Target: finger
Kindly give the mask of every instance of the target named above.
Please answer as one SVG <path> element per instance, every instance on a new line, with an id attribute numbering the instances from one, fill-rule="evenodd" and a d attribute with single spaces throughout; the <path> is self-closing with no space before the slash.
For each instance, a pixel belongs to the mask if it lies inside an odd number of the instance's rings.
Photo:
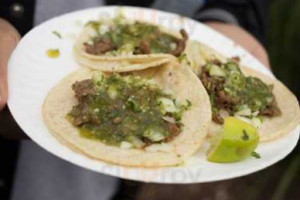
<path id="1" fill-rule="evenodd" d="M 6 104 L 8 96 L 7 81 L 7 64 L 10 56 L 12 52 L 20 38 L 20 37 L 17 31 L 7 22 L 1 19 L 0 20 L 0 112 Z"/>

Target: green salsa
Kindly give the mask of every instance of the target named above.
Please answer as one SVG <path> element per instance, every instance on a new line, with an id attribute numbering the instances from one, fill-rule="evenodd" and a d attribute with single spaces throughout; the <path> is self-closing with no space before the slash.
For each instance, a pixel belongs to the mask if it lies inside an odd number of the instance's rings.
<path id="1" fill-rule="evenodd" d="M 92 21 L 87 24 L 91 25 L 97 33 L 97 35 L 91 38 L 87 44 L 96 49 L 98 45 L 103 46 L 98 48 L 104 48 L 103 51 L 91 51 L 92 54 L 118 55 L 139 54 L 162 53 L 172 53 L 177 47 L 180 40 L 172 35 L 164 32 L 157 26 L 146 23 L 139 22 L 135 22 L 131 23 L 127 22 L 122 18 L 113 19 L 111 23 L 107 22 L 96 21 Z M 110 48 L 105 48 L 108 42 Z"/>
<path id="2" fill-rule="evenodd" d="M 94 72 L 93 78 L 73 84 L 73 89 L 78 100 L 78 104 L 74 106 L 68 114 L 68 118 L 72 124 L 79 128 L 80 134 L 84 137 L 99 140 L 109 145 L 119 146 L 122 142 L 127 142 L 136 148 L 140 148 L 156 143 L 167 142 L 175 136 L 179 134 L 183 125 L 180 123 L 182 114 L 190 105 L 190 101 L 185 105 L 178 105 L 170 95 L 163 92 L 157 85 L 146 79 L 131 75 L 123 76 L 118 74 L 104 75 L 99 72 Z"/>
<path id="3" fill-rule="evenodd" d="M 226 93 L 237 99 L 238 103 L 237 104 L 237 108 L 243 105 L 247 105 L 253 112 L 258 111 L 264 108 L 270 104 L 273 98 L 271 87 L 259 79 L 255 77 L 250 77 L 252 76 L 247 77 L 242 73 L 239 67 L 236 63 L 232 63 L 228 62 L 230 63 L 225 64 L 222 69 L 224 69 L 227 78 L 224 85 L 224 89 Z"/>
<path id="4" fill-rule="evenodd" d="M 251 118 L 261 115 L 276 116 L 280 114 L 280 111 L 278 107 L 274 96 L 272 92 L 272 85 L 268 85 L 258 78 L 249 76 L 248 78 L 243 74 L 237 62 L 231 60 L 226 63 L 221 63 L 215 60 L 210 62 L 204 66 L 200 76 L 200 78 L 209 94 L 212 106 L 213 116 L 214 122 L 223 123 L 219 111 L 223 110 L 227 111 L 229 115 L 240 115 L 244 117 Z"/>

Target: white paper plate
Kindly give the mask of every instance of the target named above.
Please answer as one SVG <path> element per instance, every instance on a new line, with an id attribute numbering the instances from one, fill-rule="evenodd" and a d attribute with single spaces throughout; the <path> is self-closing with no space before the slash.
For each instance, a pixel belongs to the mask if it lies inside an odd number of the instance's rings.
<path id="1" fill-rule="evenodd" d="M 261 155 L 262 159 L 256 159 L 251 157 L 241 162 L 229 164 L 217 164 L 206 161 L 204 146 L 196 156 L 188 160 L 184 166 L 153 169 L 131 168 L 113 165 L 103 162 L 91 159 L 83 155 L 74 152 L 58 142 L 48 131 L 42 120 L 41 109 L 44 99 L 49 90 L 61 79 L 69 73 L 79 68 L 72 56 L 72 49 L 75 37 L 80 31 L 83 25 L 89 20 L 96 19 L 100 16 L 114 17 L 119 9 L 116 7 L 99 7 L 75 12 L 54 18 L 38 26 L 28 33 L 21 41 L 13 53 L 8 65 L 9 98 L 8 105 L 14 117 L 19 125 L 29 137 L 43 148 L 55 155 L 63 159 L 82 167 L 98 172 L 128 179 L 150 182 L 165 183 L 194 183 L 207 182 L 232 178 L 241 176 L 252 173 L 267 167 L 282 159 L 289 154 L 296 145 L 299 138 L 299 125 L 295 130 L 283 137 L 275 141 L 267 143 L 260 144 L 257 150 Z M 243 49 L 227 38 L 202 24 L 190 19 L 173 14 L 154 10 L 129 7 L 123 7 L 123 13 L 129 18 L 136 18 L 154 22 L 175 30 L 185 28 L 192 39 L 198 40 L 208 45 L 229 56 L 239 55 L 242 59 L 242 63 L 264 73 L 271 75 L 269 71 L 264 68 L 263 65 Z M 46 50 L 52 48 L 58 48 L 62 55 L 57 59 L 52 59 L 46 56 Z M 64 37 L 60 39 L 51 32 L 56 30 Z"/>

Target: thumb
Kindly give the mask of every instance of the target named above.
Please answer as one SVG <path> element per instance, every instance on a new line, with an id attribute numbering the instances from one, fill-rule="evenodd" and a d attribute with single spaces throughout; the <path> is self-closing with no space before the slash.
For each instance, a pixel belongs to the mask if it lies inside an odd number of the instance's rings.
<path id="1" fill-rule="evenodd" d="M 6 76 L 2 73 L 0 75 L 0 111 L 5 107 L 7 100 L 7 90 L 8 92 L 7 85 L 7 80 Z"/>
<path id="2" fill-rule="evenodd" d="M 11 54 L 16 45 L 20 38 L 19 34 L 14 27 L 4 20 L 0 19 L 0 111 L 5 107 L 7 100 L 8 96 L 7 81 L 7 64 Z"/>

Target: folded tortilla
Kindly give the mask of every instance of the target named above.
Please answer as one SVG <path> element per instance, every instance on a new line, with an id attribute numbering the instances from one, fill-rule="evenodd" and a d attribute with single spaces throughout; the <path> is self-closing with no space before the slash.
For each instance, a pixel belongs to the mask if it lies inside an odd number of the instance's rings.
<path id="1" fill-rule="evenodd" d="M 110 55 L 95 55 L 86 53 L 84 44 L 92 37 L 96 35 L 96 31 L 92 25 L 86 25 L 77 39 L 75 45 L 73 49 L 75 59 L 80 65 L 88 67 L 92 69 L 104 71 L 109 72 L 113 71 L 116 72 L 125 72 L 131 70 L 140 70 L 145 69 L 151 67 L 155 67 L 168 62 L 171 60 L 176 60 L 176 57 L 170 54 L 164 53 L 141 54 L 137 55 L 130 54 L 128 55 L 124 54 L 116 56 Z M 173 36 L 179 39 L 181 38 L 180 34 L 173 31 L 168 30 L 162 27 L 158 27 L 162 32 Z M 105 19 L 101 21 L 105 23 L 107 22 L 108 24 L 113 23 L 111 19 Z M 135 22 L 128 19 L 128 23 Z M 143 23 L 151 25 L 150 23 L 146 22 L 141 22 Z"/>
<path id="2" fill-rule="evenodd" d="M 82 68 L 70 74 L 56 85 L 48 94 L 43 105 L 42 112 L 44 121 L 50 132 L 56 138 L 65 145 L 77 152 L 85 155 L 91 158 L 100 160 L 115 164 L 140 167 L 156 167 L 171 166 L 181 164 L 185 158 L 194 154 L 202 144 L 207 134 L 208 125 L 211 120 L 211 114 L 209 98 L 205 90 L 197 76 L 188 68 L 177 63 L 169 63 L 162 66 L 154 68 L 132 72 L 133 75 L 150 78 L 160 87 L 180 101 L 185 101 L 187 98 L 192 104 L 191 108 L 184 112 L 182 119 L 183 127 L 182 132 L 171 141 L 165 144 L 171 145 L 173 151 L 165 152 L 161 151 L 151 152 L 141 149 L 122 149 L 119 147 L 107 145 L 98 140 L 88 139 L 81 136 L 76 128 L 70 122 L 66 120 L 66 115 L 77 102 L 71 86 L 75 81 L 79 81 L 90 78 L 93 71 L 87 68 Z"/>
<path id="3" fill-rule="evenodd" d="M 281 137 L 295 129 L 299 123 L 300 119 L 300 115 L 299 104 L 295 96 L 285 85 L 275 78 L 265 75 L 260 72 L 251 69 L 247 67 L 242 66 L 241 69 L 246 76 L 250 76 L 257 77 L 267 84 L 273 84 L 273 93 L 276 99 L 278 106 L 281 111 L 281 115 L 277 117 L 263 117 L 263 121 L 262 125 L 259 129 L 260 139 L 261 142 L 265 142 L 274 140 Z M 227 62 L 228 58 L 211 48 L 199 42 L 195 41 L 190 41 L 186 49 L 187 58 L 189 62 L 189 66 L 192 68 L 195 73 L 199 75 L 201 71 L 201 67 L 207 63 L 207 61 L 214 59 L 218 59 L 222 62 Z M 215 123 L 216 122 L 211 122 L 209 133 L 213 134 L 221 130 L 222 126 Z"/>

